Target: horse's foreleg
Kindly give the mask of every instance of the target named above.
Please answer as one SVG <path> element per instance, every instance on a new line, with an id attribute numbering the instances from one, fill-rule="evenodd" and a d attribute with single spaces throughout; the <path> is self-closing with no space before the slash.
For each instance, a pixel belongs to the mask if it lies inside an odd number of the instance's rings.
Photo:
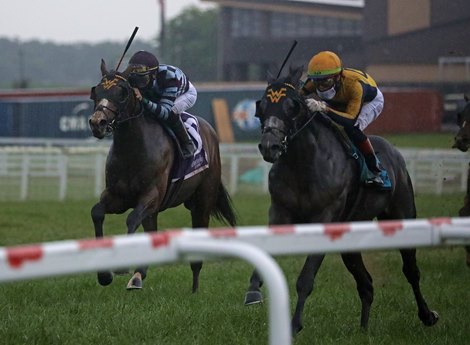
<path id="1" fill-rule="evenodd" d="M 466 217 L 470 216 L 470 190 L 469 190 L 465 196 L 464 205 L 459 211 L 459 216 L 462 217 Z M 465 246 L 466 256 L 466 263 L 469 268 L 470 268 L 470 246 Z M 467 184 L 469 189 L 470 189 L 470 168 L 469 170 L 468 179 Z"/>
<path id="2" fill-rule="evenodd" d="M 418 308 L 418 315 L 423 324 L 427 326 L 432 326 L 438 321 L 439 317 L 438 313 L 429 309 L 427 305 L 421 292 L 419 283 L 420 279 L 420 272 L 416 262 L 416 249 L 404 249 L 400 251 L 403 262 L 403 272 L 412 287 L 414 293 Z"/>
<path id="3" fill-rule="evenodd" d="M 199 287 L 199 275 L 202 268 L 202 261 L 193 261 L 195 262 L 190 262 L 190 266 L 192 271 L 193 278 L 192 285 L 192 293 L 198 292 L 197 291 Z"/>
<path id="4" fill-rule="evenodd" d="M 295 311 L 292 320 L 292 334 L 294 335 L 301 331 L 303 327 L 302 316 L 303 311 L 306 300 L 313 290 L 314 279 L 321 265 L 325 255 L 321 254 L 319 255 L 309 255 L 306 260 L 303 267 L 301 272 L 297 280 L 296 287 L 298 298 Z"/>
<path id="5" fill-rule="evenodd" d="M 95 230 L 95 238 L 103 238 L 103 224 L 105 217 L 105 205 L 101 202 L 99 202 L 93 206 L 91 210 L 91 215 Z M 97 273 L 97 279 L 100 285 L 105 286 L 111 284 L 113 280 L 113 276 L 111 271 L 101 271 Z"/>
<path id="6" fill-rule="evenodd" d="M 132 277 L 129 281 L 127 285 L 127 289 L 130 290 L 137 289 L 141 289 L 143 285 L 143 281 L 147 275 L 148 266 L 140 266 L 136 268 Z M 150 215 L 142 220 L 142 225 L 145 232 L 157 231 L 157 215 Z"/>
<path id="7" fill-rule="evenodd" d="M 361 253 L 342 253 L 342 259 L 345 265 L 349 271 L 353 276 L 356 282 L 357 289 L 361 302 L 361 314 L 360 325 L 363 330 L 367 329 L 370 311 L 371 306 L 373 301 L 373 288 L 372 279 L 363 262 Z"/>
<path id="8" fill-rule="evenodd" d="M 94 225 L 95 231 L 95 238 L 99 238 L 103 237 L 103 225 L 105 217 L 105 207 L 103 203 L 99 202 L 92 207 L 91 212 L 91 217 Z"/>
<path id="9" fill-rule="evenodd" d="M 470 268 L 470 246 L 465 246 L 466 254 L 466 263 L 469 268 Z"/>
<path id="10" fill-rule="evenodd" d="M 263 300 L 262 294 L 260 290 L 263 284 L 263 281 L 260 276 L 258 272 L 255 270 L 252 274 L 252 275 L 250 279 L 250 284 L 247 290 L 244 303 L 246 306 L 261 303 Z"/>

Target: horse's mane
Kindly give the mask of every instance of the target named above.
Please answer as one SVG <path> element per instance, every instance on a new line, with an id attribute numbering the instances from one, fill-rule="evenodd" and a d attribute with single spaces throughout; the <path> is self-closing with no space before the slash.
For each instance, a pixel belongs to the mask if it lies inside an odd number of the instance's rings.
<path id="1" fill-rule="evenodd" d="M 123 78 L 126 79 L 127 79 L 123 73 L 124 72 L 120 72 L 115 70 L 111 70 L 107 72 L 105 76 L 108 78 L 114 78 L 118 76 Z"/>

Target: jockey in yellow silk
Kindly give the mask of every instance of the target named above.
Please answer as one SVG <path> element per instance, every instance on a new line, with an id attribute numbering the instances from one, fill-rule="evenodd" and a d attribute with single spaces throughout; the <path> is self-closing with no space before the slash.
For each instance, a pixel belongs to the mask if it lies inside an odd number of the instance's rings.
<path id="1" fill-rule="evenodd" d="M 300 92 L 305 96 L 316 94 L 320 100 L 307 97 L 306 102 L 311 112 L 319 111 L 325 113 L 334 121 L 343 126 L 347 134 L 364 156 L 367 166 L 373 174 L 364 182 L 381 187 L 390 187 L 384 185 L 384 180 L 381 176 L 386 173 L 381 166 L 370 141 L 363 131 L 367 126 L 379 116 L 383 109 L 384 103 L 384 98 L 375 81 L 367 73 L 351 68 L 344 68 L 338 55 L 330 51 L 322 51 L 312 57 L 308 65 L 307 79 Z M 387 175 L 387 184 L 390 182 Z"/>

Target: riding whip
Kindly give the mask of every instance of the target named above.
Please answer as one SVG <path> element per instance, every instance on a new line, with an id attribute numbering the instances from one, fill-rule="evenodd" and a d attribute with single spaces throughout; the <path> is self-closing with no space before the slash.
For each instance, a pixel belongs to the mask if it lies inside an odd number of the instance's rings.
<path id="1" fill-rule="evenodd" d="M 279 78 L 280 75 L 286 63 L 294 49 L 297 44 L 297 42 L 295 39 L 287 55 L 284 60 L 276 78 L 276 79 Z"/>
<path id="2" fill-rule="evenodd" d="M 115 70 L 118 71 L 118 70 L 123 59 L 130 46 L 131 45 L 136 34 L 139 28 L 139 27 L 136 26 L 131 36 L 128 41 L 123 53 L 119 61 Z"/>

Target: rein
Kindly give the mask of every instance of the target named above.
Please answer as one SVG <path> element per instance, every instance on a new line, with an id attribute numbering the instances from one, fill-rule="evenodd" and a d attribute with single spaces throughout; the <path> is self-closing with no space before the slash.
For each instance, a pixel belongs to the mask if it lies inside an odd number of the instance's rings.
<path id="1" fill-rule="evenodd" d="M 313 112 L 313 114 L 308 108 L 307 110 L 310 116 L 309 117 L 307 121 L 297 130 L 292 134 L 288 136 L 284 139 L 286 142 L 286 146 L 288 141 L 292 141 L 297 135 L 307 127 L 316 116 L 317 114 L 317 112 Z M 305 102 L 302 101 L 302 104 L 306 107 Z"/>

